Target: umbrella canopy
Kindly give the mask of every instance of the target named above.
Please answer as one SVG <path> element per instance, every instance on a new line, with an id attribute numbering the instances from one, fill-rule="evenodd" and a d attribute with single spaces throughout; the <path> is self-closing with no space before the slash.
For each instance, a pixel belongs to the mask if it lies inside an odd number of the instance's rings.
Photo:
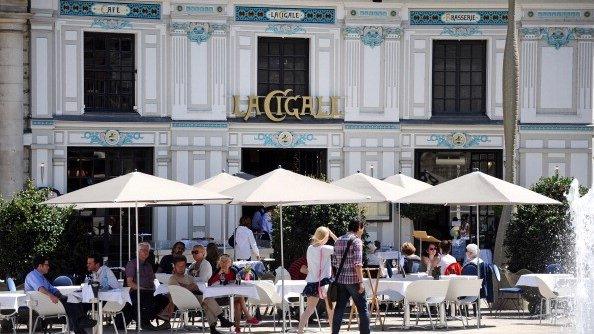
<path id="1" fill-rule="evenodd" d="M 385 178 L 383 181 L 403 188 L 407 191 L 407 196 L 423 190 L 428 189 L 434 187 L 427 183 L 418 180 L 401 173 Z"/>
<path id="2" fill-rule="evenodd" d="M 439 204 L 462 205 L 502 205 L 525 204 L 562 204 L 557 201 L 520 186 L 513 184 L 491 176 L 478 171 L 475 171 L 425 190 L 416 193 L 401 199 L 401 203 Z"/>
<path id="3" fill-rule="evenodd" d="M 225 172 L 222 172 L 208 179 L 202 181 L 193 185 L 195 187 L 209 191 L 219 193 L 227 189 L 231 188 L 240 184 L 246 181 L 245 179 L 229 174 Z"/>
<path id="4" fill-rule="evenodd" d="M 359 172 L 333 182 L 331 184 L 369 196 L 371 201 L 379 203 L 388 202 L 393 203 L 398 201 L 401 197 L 411 194 L 402 187 L 397 186 L 367 175 Z"/>
<path id="5" fill-rule="evenodd" d="M 263 175 L 247 181 L 232 188 L 222 191 L 222 194 L 233 198 L 232 204 L 265 206 L 280 205 L 306 205 L 327 204 L 372 202 L 368 196 L 339 187 L 328 183 L 295 173 L 279 167 L 279 168 Z"/>
<path id="6" fill-rule="evenodd" d="M 222 204 L 229 203 L 231 198 L 217 193 L 201 189 L 178 182 L 139 172 L 133 172 L 77 190 L 44 202 L 44 204 L 60 206 L 74 205 L 76 209 L 89 208 L 110 208 L 161 205 L 184 205 L 207 204 Z"/>

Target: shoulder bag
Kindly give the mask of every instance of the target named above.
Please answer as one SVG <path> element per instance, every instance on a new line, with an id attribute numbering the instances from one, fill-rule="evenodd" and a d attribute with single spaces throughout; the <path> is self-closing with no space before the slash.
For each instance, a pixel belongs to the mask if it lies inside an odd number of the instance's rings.
<path id="1" fill-rule="evenodd" d="M 328 290 L 327 297 L 330 302 L 336 302 L 338 297 L 338 289 L 337 282 L 340 275 L 347 256 L 349 250 L 354 240 L 354 238 L 350 238 L 348 242 L 345 250 L 342 257 L 341 262 L 337 271 L 335 279 L 329 285 Z"/>

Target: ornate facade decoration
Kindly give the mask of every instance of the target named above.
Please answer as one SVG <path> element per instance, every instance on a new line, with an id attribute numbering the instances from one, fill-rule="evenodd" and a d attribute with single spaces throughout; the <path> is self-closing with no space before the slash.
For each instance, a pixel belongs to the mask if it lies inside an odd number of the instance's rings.
<path id="1" fill-rule="evenodd" d="M 120 146 L 124 145 L 133 144 L 134 142 L 143 138 L 139 132 L 120 132 L 117 130 L 108 130 L 103 132 L 93 131 L 88 131 L 83 134 L 83 138 L 88 140 L 90 144 L 96 144 L 104 146 Z"/>
<path id="2" fill-rule="evenodd" d="M 385 39 L 396 39 L 400 37 L 401 33 L 401 28 L 397 27 L 377 26 L 348 26 L 344 28 L 344 34 L 346 38 L 356 38 L 360 39 L 363 44 L 372 47 L 372 48 L 381 45 Z"/>
<path id="3" fill-rule="evenodd" d="M 466 37 L 476 35 L 482 35 L 482 32 L 478 27 L 474 26 L 452 26 L 454 27 L 445 26 L 440 34 L 441 35 L 446 35 L 454 37 Z"/>
<path id="4" fill-rule="evenodd" d="M 283 35 L 289 35 L 305 33 L 306 31 L 302 26 L 294 24 L 271 24 L 267 27 L 266 32 L 278 34 Z"/>
<path id="5" fill-rule="evenodd" d="M 218 24 L 203 22 L 171 22 L 171 29 L 173 33 L 177 33 L 186 34 L 190 41 L 195 42 L 199 44 L 205 42 L 209 40 L 213 34 L 222 33 L 226 32 L 228 27 L 226 24 Z"/>
<path id="6" fill-rule="evenodd" d="M 161 19 L 161 4 L 155 3 L 142 3 L 132 2 L 128 3 L 118 2 L 103 2 L 89 1 L 67 0 L 60 0 L 59 9 L 61 15 L 86 16 L 101 16 L 108 17 L 119 16 L 127 18 L 159 20 Z"/>
<path id="7" fill-rule="evenodd" d="M 578 39 L 590 39 L 594 34 L 594 28 L 551 27 L 530 27 L 526 28 L 522 28 L 521 32 L 525 39 L 544 39 L 549 45 L 558 49 L 567 45 L 573 40 Z"/>
<path id="8" fill-rule="evenodd" d="M 450 11 L 442 10 L 411 10 L 409 14 L 410 25 L 457 25 L 461 24 L 484 25 L 506 25 L 508 20 L 508 14 L 507 10 L 454 10 Z"/>
<path id="9" fill-rule="evenodd" d="M 128 29 L 132 28 L 132 24 L 129 20 L 110 18 L 95 18 L 92 23 L 90 27 L 96 28 L 109 29 L 113 30 L 122 29 Z"/>
<path id="10" fill-rule="evenodd" d="M 464 132 L 453 132 L 448 135 L 444 135 L 434 134 L 430 135 L 428 142 L 436 142 L 438 147 L 443 147 L 453 149 L 468 148 L 481 145 L 479 144 L 491 141 L 486 135 L 470 135 Z"/>
<path id="11" fill-rule="evenodd" d="M 282 132 L 270 133 L 258 133 L 255 137 L 256 140 L 261 141 L 263 146 L 272 147 L 283 148 L 304 146 L 310 141 L 314 140 L 314 135 L 310 133 L 294 133 L 290 131 L 280 131 Z"/>
<path id="12" fill-rule="evenodd" d="M 235 6 L 235 20 L 238 21 L 265 22 L 294 22 L 305 23 L 328 24 L 334 24 L 336 21 L 336 10 L 331 8 L 312 8 L 314 7 L 300 8 L 272 7 L 238 6 Z"/>

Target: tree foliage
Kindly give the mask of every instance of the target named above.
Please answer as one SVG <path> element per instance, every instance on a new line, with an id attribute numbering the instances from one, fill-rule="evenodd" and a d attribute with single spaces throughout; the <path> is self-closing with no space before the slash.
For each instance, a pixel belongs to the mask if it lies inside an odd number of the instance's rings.
<path id="1" fill-rule="evenodd" d="M 285 266 L 288 267 L 291 262 L 305 254 L 310 242 L 310 238 L 319 226 L 325 226 L 338 236 L 346 233 L 349 221 L 360 218 L 364 219 L 357 204 L 336 204 L 334 205 L 287 206 L 282 208 L 283 212 L 284 254 Z M 274 220 L 278 228 L 274 231 L 272 245 L 278 265 L 280 265 L 280 237 L 279 224 L 280 220 L 278 207 L 274 213 Z"/>
<path id="2" fill-rule="evenodd" d="M 4 278 L 8 276 L 14 277 L 20 282 L 30 269 L 33 257 L 38 254 L 52 255 L 60 248 L 66 248 L 68 244 L 63 244 L 63 233 L 72 212 L 71 208 L 58 208 L 40 204 L 47 199 L 48 190 L 37 190 L 31 181 L 27 181 L 24 189 L 16 194 L 10 199 L 0 199 L 0 277 Z"/>
<path id="3" fill-rule="evenodd" d="M 543 272 L 547 264 L 560 263 L 567 268 L 571 268 L 573 243 L 574 238 L 568 211 L 568 204 L 564 195 L 568 190 L 573 179 L 557 175 L 550 177 L 542 178 L 530 188 L 534 191 L 559 201 L 564 205 L 520 205 L 511 219 L 505 235 L 504 244 L 509 261 L 509 267 L 510 271 L 516 271 L 524 268 L 534 272 Z M 584 195 L 588 190 L 582 186 L 580 192 Z"/>

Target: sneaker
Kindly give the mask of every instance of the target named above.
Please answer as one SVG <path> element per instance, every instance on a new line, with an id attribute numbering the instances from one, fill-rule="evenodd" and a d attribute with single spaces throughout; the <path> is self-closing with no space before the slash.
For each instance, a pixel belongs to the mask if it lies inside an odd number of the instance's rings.
<path id="1" fill-rule="evenodd" d="M 253 325 L 259 325 L 260 323 L 260 319 L 259 321 L 256 317 L 252 317 L 252 318 L 246 320 L 246 323 Z"/>
<path id="2" fill-rule="evenodd" d="M 158 330 L 164 330 L 171 329 L 171 325 L 169 321 L 167 321 L 155 327 Z"/>
<path id="3" fill-rule="evenodd" d="M 235 333 L 241 333 L 241 328 L 237 326 L 235 326 Z"/>
<path id="4" fill-rule="evenodd" d="M 226 318 L 221 318 L 220 321 L 221 327 L 228 328 L 228 327 L 232 327 L 234 324 Z"/>
<path id="5" fill-rule="evenodd" d="M 87 328 L 91 328 L 95 326 L 96 326 L 97 322 L 96 320 L 88 318 L 89 317 L 84 317 L 79 320 L 79 324 L 78 325 L 80 329 Z"/>

